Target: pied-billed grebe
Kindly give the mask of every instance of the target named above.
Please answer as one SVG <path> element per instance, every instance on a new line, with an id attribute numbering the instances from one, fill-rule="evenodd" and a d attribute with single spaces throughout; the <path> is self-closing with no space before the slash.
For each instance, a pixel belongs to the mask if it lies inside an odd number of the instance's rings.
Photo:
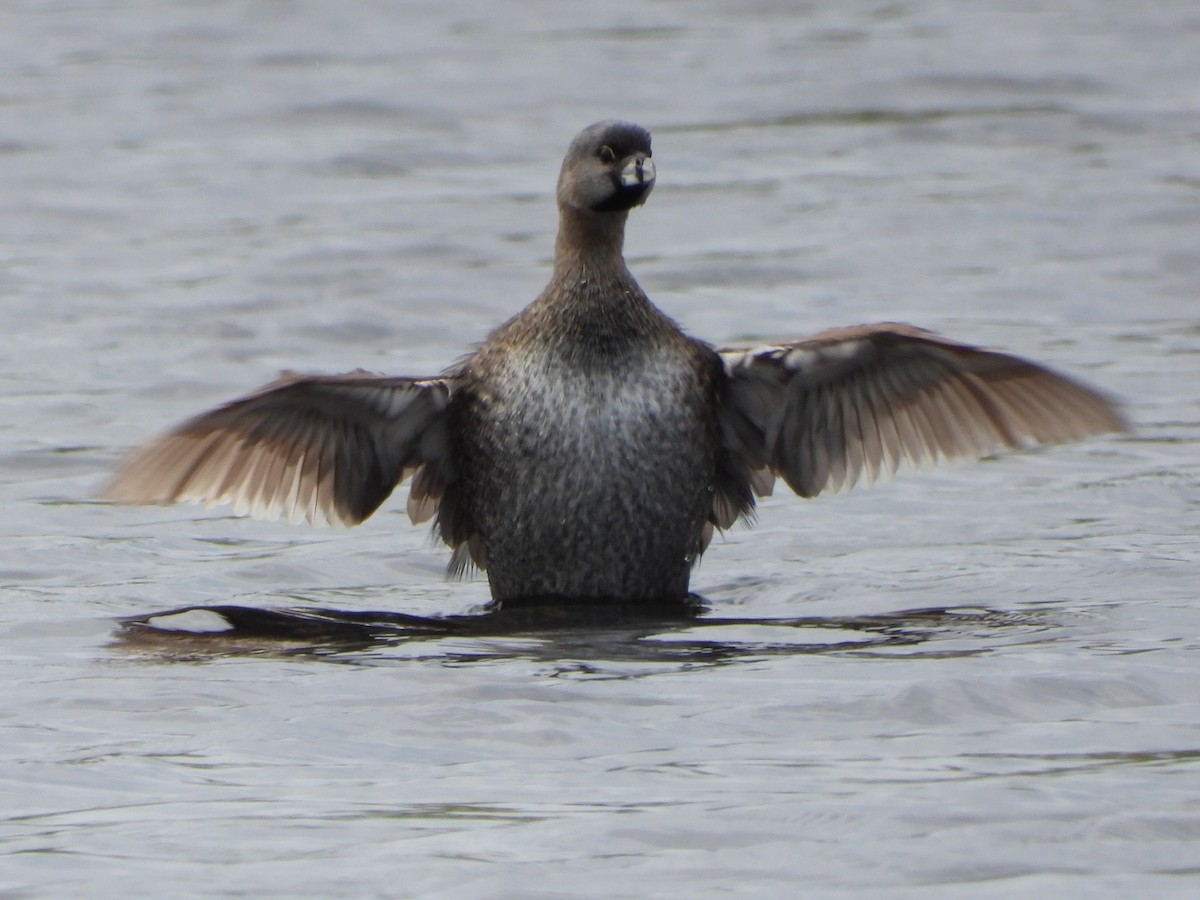
<path id="1" fill-rule="evenodd" d="M 888 323 L 837 329 L 767 347 L 718 350 L 685 334 L 645 296 L 621 255 L 628 211 L 644 202 L 656 181 L 648 131 L 632 124 L 607 120 L 583 130 L 569 146 L 556 189 L 560 215 L 553 273 L 543 293 L 458 365 L 437 378 L 390 377 L 361 372 L 330 376 L 286 374 L 270 385 L 185 423 L 130 455 L 105 495 L 131 503 L 232 502 L 236 513 L 353 525 L 371 515 L 401 481 L 412 475 L 408 511 L 414 524 L 436 517 L 436 530 L 454 550 L 449 571 L 458 575 L 473 563 L 486 571 L 496 601 L 559 599 L 676 602 L 687 595 L 691 568 L 717 529 L 746 517 L 778 476 L 803 497 L 892 474 L 898 467 L 1126 429 L 1114 402 L 1095 390 L 1023 359 L 954 342 L 912 326 Z"/>

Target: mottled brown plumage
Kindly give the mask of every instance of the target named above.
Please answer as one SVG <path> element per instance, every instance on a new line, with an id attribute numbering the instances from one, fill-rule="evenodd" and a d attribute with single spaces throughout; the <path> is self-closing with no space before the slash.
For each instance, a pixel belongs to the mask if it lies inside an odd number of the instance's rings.
<path id="1" fill-rule="evenodd" d="M 499 602 L 534 599 L 678 601 L 687 596 L 690 570 L 713 533 L 746 516 L 779 476 L 802 497 L 843 489 L 912 467 L 1037 443 L 1066 441 L 1127 428 L 1114 402 L 1089 387 L 1020 358 L 954 342 L 913 326 L 891 323 L 837 329 L 768 347 L 717 350 L 686 335 L 648 300 L 623 262 L 625 218 L 651 191 L 655 177 L 648 132 L 626 122 L 601 122 L 578 134 L 567 152 L 557 187 L 560 221 L 553 272 L 545 291 L 526 309 L 491 333 L 480 348 L 440 378 L 396 378 L 359 372 L 336 376 L 287 375 L 254 393 L 189 421 L 130 455 L 105 495 L 130 503 L 231 502 L 240 514 L 354 524 L 368 517 L 402 480 L 413 474 L 407 511 L 415 524 L 436 517 L 436 530 L 454 550 L 449 571 L 459 575 L 473 563 L 487 570 L 493 594 Z"/>

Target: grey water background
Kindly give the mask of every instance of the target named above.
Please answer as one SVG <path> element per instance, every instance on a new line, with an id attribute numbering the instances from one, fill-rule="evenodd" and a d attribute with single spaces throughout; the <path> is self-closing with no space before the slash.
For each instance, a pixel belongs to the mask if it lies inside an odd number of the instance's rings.
<path id="1" fill-rule="evenodd" d="M 648 896 L 1193 897 L 1200 891 L 1200 551 L 1200 8 L 1193 2 L 655 2 L 333 3 L 244 0 L 103 3 L 9 0 L 0 13 L 0 896 Z M 579 127 L 605 117 L 630 118 L 652 129 L 660 184 L 631 220 L 627 257 L 649 293 L 693 333 L 725 346 L 865 321 L 903 320 L 1035 358 L 1100 384 L 1126 401 L 1137 433 L 948 468 L 810 502 L 783 494 L 763 504 L 757 527 L 717 539 L 694 576 L 710 612 L 675 626 L 376 642 L 362 647 L 125 645 L 115 641 L 117 617 L 200 604 L 469 614 L 487 599 L 484 582 L 443 583 L 446 553 L 404 518 L 403 492 L 353 532 L 233 519 L 221 510 L 116 508 L 91 499 L 124 450 L 171 423 L 270 380 L 279 369 L 434 374 L 536 294 L 545 279 L 555 223 L 551 192 L 563 149 Z"/>

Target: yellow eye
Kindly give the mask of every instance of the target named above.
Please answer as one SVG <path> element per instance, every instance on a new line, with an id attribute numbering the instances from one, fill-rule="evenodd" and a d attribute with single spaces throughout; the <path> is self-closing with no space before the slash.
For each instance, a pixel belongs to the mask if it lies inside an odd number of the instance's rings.
<path id="1" fill-rule="evenodd" d="M 612 148 L 604 144 L 598 151 L 598 157 L 603 163 L 610 164 L 616 160 L 616 155 Z"/>

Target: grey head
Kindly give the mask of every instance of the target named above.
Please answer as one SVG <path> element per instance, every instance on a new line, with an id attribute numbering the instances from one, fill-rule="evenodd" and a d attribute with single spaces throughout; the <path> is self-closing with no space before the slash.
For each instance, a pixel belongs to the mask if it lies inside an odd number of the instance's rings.
<path id="1" fill-rule="evenodd" d="M 622 213 L 644 203 L 655 183 L 655 168 L 651 156 L 651 140 L 649 132 L 635 124 L 613 120 L 608 120 L 591 125 L 576 136 L 567 151 L 557 185 L 557 197 L 560 208 L 599 213 Z"/>

